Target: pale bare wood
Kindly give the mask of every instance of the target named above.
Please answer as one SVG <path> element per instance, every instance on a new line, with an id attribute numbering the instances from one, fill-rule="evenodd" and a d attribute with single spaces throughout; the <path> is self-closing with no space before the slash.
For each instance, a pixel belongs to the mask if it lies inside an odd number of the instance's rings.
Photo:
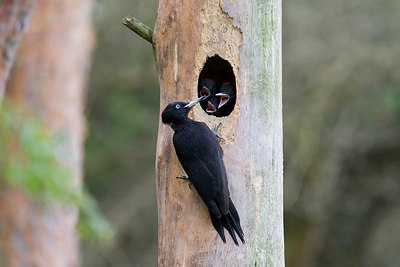
<path id="1" fill-rule="evenodd" d="M 281 64 L 281 0 L 249 2 L 245 0 L 227 1 L 206 0 L 200 1 L 176 1 L 160 0 L 157 21 L 153 40 L 160 80 L 160 110 L 170 102 L 197 98 L 197 82 L 199 74 L 207 58 L 216 54 L 229 61 L 236 76 L 238 99 L 235 109 L 229 117 L 219 118 L 209 116 L 199 107 L 195 107 L 190 116 L 194 119 L 206 122 L 210 128 L 222 122 L 220 133 L 226 140 L 222 144 L 224 151 L 224 158 L 227 169 L 231 195 L 240 215 L 247 244 L 236 247 L 228 235 L 227 244 L 223 244 L 212 225 L 206 208 L 195 191 L 190 190 L 185 182 L 175 179 L 182 169 L 177 159 L 172 143 L 172 131 L 170 127 L 160 123 L 158 136 L 156 165 L 159 220 L 159 266 L 284 266 L 283 215 L 283 200 L 282 101 Z"/>
<path id="2" fill-rule="evenodd" d="M 85 84 L 90 64 L 90 56 L 94 41 L 91 20 L 92 0 L 41 0 L 32 21 L 31 27 L 21 44 L 13 73 L 7 87 L 6 97 L 12 104 L 40 117 L 51 132 L 62 132 L 66 139 L 60 148 L 60 159 L 64 165 L 68 167 L 73 175 L 71 182 L 80 188 L 82 177 L 82 153 L 85 130 L 84 109 Z M 70 207 L 39 207 L 33 203 L 21 192 L 15 189 L 7 188 L 1 188 L 0 201 L 0 217 L 1 221 L 0 236 L 1 265 L 10 266 L 35 266 L 42 267 L 55 266 L 79 266 L 79 241 L 76 235 L 75 229 L 78 218 L 78 211 Z"/>

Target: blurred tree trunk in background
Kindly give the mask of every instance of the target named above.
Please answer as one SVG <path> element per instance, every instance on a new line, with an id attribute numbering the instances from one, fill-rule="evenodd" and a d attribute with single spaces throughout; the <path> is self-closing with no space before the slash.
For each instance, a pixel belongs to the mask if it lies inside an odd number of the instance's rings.
<path id="1" fill-rule="evenodd" d="M 236 77 L 237 93 L 237 101 L 235 109 L 229 116 L 220 118 L 209 116 L 198 106 L 193 109 L 192 118 L 206 122 L 210 128 L 221 122 L 220 135 L 226 139 L 222 144 L 231 195 L 239 213 L 246 238 L 246 243 L 237 248 L 227 234 L 227 245 L 221 241 L 211 223 L 207 209 L 196 192 L 175 178 L 182 169 L 175 154 L 172 142 L 172 131 L 169 126 L 160 124 L 157 147 L 157 181 L 159 221 L 159 266 L 284 266 L 282 170 L 282 107 L 281 60 L 281 0 L 255 2 L 242 0 L 233 1 L 195 1 L 189 2 L 160 0 L 154 39 L 154 44 L 160 83 L 161 109 L 172 101 L 184 101 L 197 97 L 197 83 L 201 69 L 208 58 L 217 54 L 222 58 L 229 61 Z"/>
<path id="2" fill-rule="evenodd" d="M 29 26 L 31 16 L 36 5 L 36 0 L 5 0 L 0 2 L 0 74 L 0 104 L 4 95 L 7 80 L 14 60 L 18 45 L 22 36 Z"/>
<path id="3" fill-rule="evenodd" d="M 385 1 L 384 5 L 374 0 L 336 1 L 284 1 L 284 71 L 285 91 L 284 98 L 285 160 L 285 216 L 286 266 L 306 267 L 323 266 L 400 266 L 400 223 L 400 76 L 400 51 L 399 47 L 400 2 L 396 0 Z"/>
<path id="4" fill-rule="evenodd" d="M 7 86 L 6 98 L 14 105 L 20 107 L 29 114 L 38 115 L 52 133 L 60 132 L 66 135 L 66 140 L 61 149 L 59 158 L 69 169 L 73 175 L 73 184 L 79 187 L 82 179 L 82 147 L 84 136 L 84 103 L 86 79 L 90 64 L 90 56 L 94 41 L 91 22 L 92 0 L 64 0 L 60 1 L 42 0 L 38 6 L 29 31 L 23 40 L 17 56 L 13 73 Z M 39 207 L 30 202 L 24 194 L 16 189 L 2 188 L 0 196 L 0 216 L 3 220 L 1 225 L 0 239 L 1 265 L 12 266 L 79 266 L 79 244 L 75 229 L 78 218 L 78 211 L 72 208 L 58 207 Z"/>

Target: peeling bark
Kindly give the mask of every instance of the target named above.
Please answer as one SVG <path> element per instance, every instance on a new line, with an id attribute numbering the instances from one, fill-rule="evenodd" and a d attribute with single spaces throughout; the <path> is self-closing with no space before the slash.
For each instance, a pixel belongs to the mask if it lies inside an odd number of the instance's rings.
<path id="1" fill-rule="evenodd" d="M 169 103 L 175 101 L 183 101 L 197 97 L 197 86 L 199 74 L 207 58 L 217 54 L 222 58 L 229 61 L 236 77 L 237 99 L 235 108 L 229 116 L 220 118 L 209 116 L 197 105 L 190 115 L 193 119 L 206 122 L 211 129 L 221 121 L 220 135 L 227 141 L 221 143 L 224 151 L 224 159 L 227 170 L 231 196 L 239 212 L 247 243 L 237 248 L 228 236 L 226 245 L 222 243 L 210 221 L 207 209 L 196 192 L 188 189 L 187 184 L 176 179 L 182 169 L 176 156 L 172 143 L 172 131 L 169 126 L 159 124 L 156 167 L 159 217 L 159 266 L 284 266 L 283 219 L 283 190 L 282 185 L 283 171 L 282 130 L 281 36 L 281 0 L 251 2 L 243 0 L 231 1 L 204 0 L 189 2 L 160 0 L 157 21 L 153 39 L 160 82 L 160 110 Z"/>

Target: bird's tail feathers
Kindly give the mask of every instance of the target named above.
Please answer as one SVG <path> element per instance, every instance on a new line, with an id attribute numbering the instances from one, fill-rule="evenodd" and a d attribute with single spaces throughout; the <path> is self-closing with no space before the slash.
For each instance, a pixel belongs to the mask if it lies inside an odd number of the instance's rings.
<path id="1" fill-rule="evenodd" d="M 237 239 L 236 234 L 237 234 L 242 242 L 243 243 L 245 243 L 243 231 L 240 225 L 240 219 L 237 211 L 232 201 L 230 199 L 229 206 L 229 211 L 227 214 L 223 215 L 219 218 L 210 211 L 210 217 L 213 225 L 216 230 L 223 241 L 226 244 L 226 240 L 224 232 L 224 228 L 226 228 L 233 240 L 237 246 L 239 245 Z"/>
<path id="2" fill-rule="evenodd" d="M 229 212 L 228 214 L 224 215 L 221 217 L 221 221 L 223 225 L 228 231 L 234 241 L 237 246 L 239 245 L 236 237 L 235 232 L 232 226 L 233 226 L 232 220 Z"/>
<path id="3" fill-rule="evenodd" d="M 235 230 L 242 242 L 243 243 L 245 243 L 243 230 L 242 229 L 240 223 L 240 219 L 237 211 L 231 199 L 229 199 L 229 216 L 233 226 Z"/>
<path id="4" fill-rule="evenodd" d="M 224 228 L 222 224 L 220 219 L 212 213 L 210 211 L 210 217 L 213 225 L 216 230 L 224 243 L 226 243 L 226 240 L 224 232 Z"/>

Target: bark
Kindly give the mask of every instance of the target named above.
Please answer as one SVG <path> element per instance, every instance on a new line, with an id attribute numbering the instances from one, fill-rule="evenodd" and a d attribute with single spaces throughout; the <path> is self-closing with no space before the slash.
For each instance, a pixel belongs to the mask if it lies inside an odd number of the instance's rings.
<path id="1" fill-rule="evenodd" d="M 6 85 L 19 43 L 23 35 L 26 31 L 29 25 L 31 16 L 36 5 L 36 0 L 5 0 L 0 2 L 0 104 L 3 98 L 6 86 Z"/>
<path id="2" fill-rule="evenodd" d="M 176 156 L 172 142 L 173 132 L 169 126 L 159 124 L 156 167 L 159 217 L 159 266 L 284 266 L 283 217 L 283 192 L 282 109 L 281 56 L 281 0 L 261 1 L 248 1 L 244 0 L 228 1 L 206 0 L 189 2 L 160 0 L 157 21 L 153 39 L 160 82 L 160 111 L 167 104 L 174 101 L 183 101 L 197 97 L 197 86 L 199 74 L 207 58 L 217 54 L 230 62 L 236 78 L 237 92 L 237 102 L 234 110 L 228 117 L 218 118 L 207 115 L 198 105 L 191 114 L 192 119 L 206 122 L 210 128 L 221 122 L 220 134 L 226 141 L 222 143 L 231 195 L 240 215 L 247 244 L 236 247 L 227 235 L 227 244 L 223 244 L 212 225 L 206 207 L 195 191 L 189 190 L 187 184 L 176 179 L 182 169 Z"/>
<path id="3" fill-rule="evenodd" d="M 84 89 L 90 62 L 90 56 L 94 38 L 91 26 L 91 16 L 92 0 L 63 0 L 59 1 L 41 0 L 32 21 L 31 29 L 26 35 L 22 43 L 17 58 L 14 71 L 8 85 L 6 97 L 15 105 L 22 106 L 30 113 L 37 115 L 42 119 L 51 132 L 63 132 L 67 138 L 60 149 L 63 164 L 67 166 L 73 175 L 72 183 L 79 187 L 82 179 L 82 149 L 84 134 Z M 0 198 L 0 218 L 2 218 L 0 236 L 0 249 L 2 253 L 2 260 L 9 266 L 79 266 L 79 244 L 75 232 L 78 215 L 77 209 L 61 207 L 40 208 L 35 205 L 21 192 L 15 189 L 6 188 L 1 191 Z"/>

